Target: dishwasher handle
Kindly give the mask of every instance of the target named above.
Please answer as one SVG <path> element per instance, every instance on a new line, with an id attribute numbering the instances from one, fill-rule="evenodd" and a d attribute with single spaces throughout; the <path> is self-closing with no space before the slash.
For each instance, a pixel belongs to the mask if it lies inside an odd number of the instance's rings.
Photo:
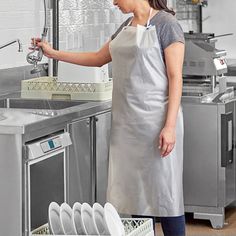
<path id="1" fill-rule="evenodd" d="M 228 167 L 226 166 L 232 163 L 233 163 L 233 138 L 234 134 L 233 129 L 233 113 L 231 112 L 226 114 L 221 114 L 221 166 L 224 167 Z"/>

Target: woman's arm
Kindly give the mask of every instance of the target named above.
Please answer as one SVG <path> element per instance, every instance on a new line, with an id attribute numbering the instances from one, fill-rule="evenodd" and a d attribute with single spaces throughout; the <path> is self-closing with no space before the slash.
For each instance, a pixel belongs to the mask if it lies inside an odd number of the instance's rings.
<path id="1" fill-rule="evenodd" d="M 161 150 L 161 154 L 163 157 L 168 155 L 174 147 L 175 143 L 175 138 L 176 122 L 182 95 L 182 71 L 184 56 L 184 44 L 180 42 L 176 42 L 167 47 L 164 51 L 166 64 L 168 81 L 169 87 L 169 94 L 167 114 L 165 124 L 163 129 L 160 135 L 159 143 L 159 147 Z"/>
<path id="2" fill-rule="evenodd" d="M 52 58 L 56 60 L 62 61 L 79 65 L 86 66 L 92 66 L 99 67 L 111 61 L 111 57 L 109 49 L 109 45 L 110 41 L 105 44 L 99 51 L 95 52 L 80 52 L 82 53 L 71 52 L 61 51 L 53 49 L 47 42 L 41 42 L 40 39 L 36 39 L 37 47 L 41 47 L 43 51 L 45 56 Z"/>

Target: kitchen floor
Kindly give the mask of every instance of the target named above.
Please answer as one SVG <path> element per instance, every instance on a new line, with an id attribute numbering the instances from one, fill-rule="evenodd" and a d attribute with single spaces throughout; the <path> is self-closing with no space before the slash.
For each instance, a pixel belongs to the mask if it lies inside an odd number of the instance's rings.
<path id="1" fill-rule="evenodd" d="M 236 207 L 231 207 L 226 209 L 226 220 L 227 225 L 225 225 L 223 229 L 217 230 L 212 228 L 209 220 L 203 220 L 193 219 L 193 214 L 186 214 L 186 236 L 236 236 Z M 161 229 L 160 223 L 156 223 L 156 232 L 157 236 L 163 236 L 163 233 Z"/>

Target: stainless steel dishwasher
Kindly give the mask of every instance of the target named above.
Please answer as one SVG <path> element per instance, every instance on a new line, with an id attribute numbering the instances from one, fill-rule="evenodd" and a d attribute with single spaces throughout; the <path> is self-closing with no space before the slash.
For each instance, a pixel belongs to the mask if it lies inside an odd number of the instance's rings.
<path id="1" fill-rule="evenodd" d="M 61 203 L 67 200 L 66 197 L 66 147 L 72 144 L 69 133 L 65 132 L 62 132 L 57 134 L 52 135 L 26 143 L 26 160 L 24 166 L 25 194 L 24 192 L 25 200 L 25 229 L 27 233 L 31 232 L 34 229 L 48 222 L 48 207 L 50 202 L 54 201 L 60 204 Z"/>

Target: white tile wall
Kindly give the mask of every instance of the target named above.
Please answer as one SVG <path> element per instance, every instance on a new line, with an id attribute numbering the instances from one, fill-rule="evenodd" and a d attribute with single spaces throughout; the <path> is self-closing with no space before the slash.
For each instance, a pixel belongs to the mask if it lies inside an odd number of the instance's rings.
<path id="1" fill-rule="evenodd" d="M 173 6 L 175 13 L 176 11 L 176 16 L 179 21 L 180 25 L 181 25 L 184 32 L 189 32 L 190 30 L 195 32 L 199 32 L 198 13 L 198 6 L 196 5 L 190 4 L 186 4 L 186 0 L 172 0 L 173 1 L 171 5 Z M 175 3 L 173 2 L 175 1 Z"/>
<path id="2" fill-rule="evenodd" d="M 59 0 L 60 16 L 60 48 L 69 50 L 74 49 L 83 51 L 92 50 L 97 50 L 115 31 L 118 26 L 124 21 L 127 16 L 122 15 L 119 10 L 114 8 L 112 0 Z M 19 53 L 17 43 L 0 50 L 0 69 L 28 65 L 25 58 L 29 50 L 31 36 L 40 36 L 43 28 L 44 21 L 43 4 L 43 0 L 0 0 L 0 46 L 14 39 L 19 38 L 23 45 L 23 53 Z M 44 57 L 43 62 L 48 61 Z"/>
<path id="3" fill-rule="evenodd" d="M 0 0 L 0 46 L 14 39 L 19 38 L 23 45 L 23 53 L 18 52 L 18 45 L 14 44 L 5 48 L 0 50 L 0 69 L 6 68 L 10 68 L 20 66 L 27 65 L 26 59 L 26 55 L 29 51 L 28 48 L 30 44 L 30 40 L 32 36 L 40 36 L 43 26 L 44 22 L 43 5 L 43 0 Z"/>
<path id="4" fill-rule="evenodd" d="M 128 16 L 121 13 L 118 9 L 113 6 L 112 0 L 59 0 L 60 16 L 60 29 L 59 33 L 60 37 L 60 49 L 68 50 L 89 51 L 98 49 L 106 42 L 119 26 Z M 18 38 L 22 41 L 24 53 L 17 52 L 18 46 L 14 44 L 4 49 L 0 50 L 0 69 L 5 68 L 10 68 L 20 66 L 27 65 L 26 56 L 29 51 L 30 40 L 32 36 L 40 36 L 43 28 L 44 21 L 43 4 L 43 0 L 0 0 L 0 45 L 17 38 Z M 169 0 L 169 5 L 175 7 L 175 0 Z M 47 62 L 47 58 L 44 58 L 43 62 Z"/>
<path id="5" fill-rule="evenodd" d="M 220 49 L 225 49 L 227 52 L 227 57 L 230 58 L 236 59 L 236 13 L 235 15 L 236 7 L 236 1 L 234 0 L 226 0 L 222 1 L 218 0 L 219 1 L 209 1 L 208 6 L 209 7 L 203 8 L 203 32 L 208 33 L 215 33 L 215 35 L 227 34 L 228 33 L 233 33 L 233 35 L 231 36 L 224 37 L 218 38 L 218 42 L 216 44 L 217 48 Z"/>
<path id="6" fill-rule="evenodd" d="M 118 9 L 114 7 L 111 0 L 60 0 L 59 4 L 60 12 L 60 43 L 59 45 L 62 50 L 90 51 L 98 50 L 111 36 L 122 22 L 129 16 L 123 15 Z"/>

